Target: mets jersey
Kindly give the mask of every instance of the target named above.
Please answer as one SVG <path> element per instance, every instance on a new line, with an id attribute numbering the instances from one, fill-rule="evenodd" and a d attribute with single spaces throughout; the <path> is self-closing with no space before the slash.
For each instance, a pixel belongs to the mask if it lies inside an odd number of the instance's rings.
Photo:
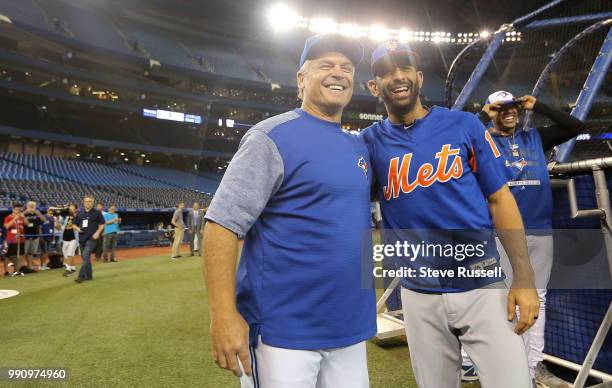
<path id="1" fill-rule="evenodd" d="M 501 156 L 491 136 L 477 118 L 472 114 L 434 106 L 425 117 L 408 127 L 392 124 L 388 119 L 376 123 L 362 131 L 369 149 L 383 216 L 383 238 L 389 243 L 406 240 L 413 244 L 448 243 L 458 246 L 467 243 L 482 244 L 483 255 L 460 260 L 442 256 L 437 249 L 414 260 L 391 258 L 399 265 L 414 269 L 418 272 L 421 268 L 446 269 L 493 267 L 498 265 L 499 258 L 495 246 L 492 222 L 486 198 L 500 189 L 505 184 L 497 159 Z M 402 285 L 406 288 L 426 292 L 457 292 L 477 288 L 502 280 L 504 275 L 481 278 L 441 278 L 429 276 L 402 279 Z"/>
<path id="2" fill-rule="evenodd" d="M 362 268 L 361 257 L 369 254 L 371 266 L 370 189 L 372 178 L 367 147 L 361 137 L 343 132 L 339 124 L 321 120 L 298 108 L 261 122 L 247 132 L 229 166 L 205 217 L 245 238 L 236 280 L 238 309 L 249 324 L 251 344 L 255 345 L 259 335 L 266 345 L 294 349 L 313 350 L 349 346 L 369 338 L 376 333 L 375 292 L 373 287 L 362 287 L 362 273 L 373 273 Z"/>

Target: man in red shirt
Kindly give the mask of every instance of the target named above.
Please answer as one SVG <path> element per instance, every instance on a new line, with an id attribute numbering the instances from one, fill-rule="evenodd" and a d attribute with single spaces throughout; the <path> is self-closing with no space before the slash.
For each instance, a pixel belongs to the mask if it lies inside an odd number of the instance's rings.
<path id="1" fill-rule="evenodd" d="M 20 270 L 20 258 L 24 251 L 24 245 L 25 241 L 24 234 L 24 226 L 25 218 L 22 212 L 22 205 L 17 202 L 13 204 L 12 214 L 4 218 L 4 227 L 7 232 L 6 240 L 8 244 L 7 256 L 14 264 L 14 268 L 11 277 L 20 275 L 25 276 Z"/>

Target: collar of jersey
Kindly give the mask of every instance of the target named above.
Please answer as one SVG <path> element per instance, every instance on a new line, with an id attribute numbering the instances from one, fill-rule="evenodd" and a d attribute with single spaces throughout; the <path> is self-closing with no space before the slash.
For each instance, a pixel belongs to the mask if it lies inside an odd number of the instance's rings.
<path id="1" fill-rule="evenodd" d="M 516 126 L 515 131 L 514 136 L 515 136 L 522 132 L 527 132 L 521 125 L 519 128 L 518 124 L 517 127 Z M 512 135 L 505 136 L 500 134 L 500 133 L 495 132 L 491 132 L 491 136 L 492 135 L 496 137 L 512 137 Z"/>
<path id="2" fill-rule="evenodd" d="M 384 120 L 386 126 L 396 129 L 399 129 L 404 131 L 406 130 L 415 128 L 419 124 L 423 122 L 433 116 L 438 111 L 438 107 L 434 105 L 430 108 L 423 106 L 428 112 L 423 118 L 417 119 L 411 124 L 406 126 L 402 124 L 395 124 L 391 123 L 388 117 Z"/>
<path id="3" fill-rule="evenodd" d="M 296 108 L 295 110 L 300 116 L 301 117 L 317 123 L 320 125 L 323 125 L 328 126 L 332 128 L 340 130 L 340 123 L 337 123 L 321 119 L 316 117 L 300 108 Z"/>

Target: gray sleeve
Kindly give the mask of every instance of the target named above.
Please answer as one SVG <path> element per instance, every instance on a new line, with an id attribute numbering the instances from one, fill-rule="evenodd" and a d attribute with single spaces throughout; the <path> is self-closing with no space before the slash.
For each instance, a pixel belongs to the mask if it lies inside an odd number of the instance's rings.
<path id="1" fill-rule="evenodd" d="M 274 142 L 262 130 L 250 130 L 242 139 L 238 150 L 231 161 L 208 209 L 205 218 L 214 222 L 237 234 L 239 238 L 243 238 L 262 212 L 271 197 L 278 189 L 282 183 L 284 170 L 282 158 Z"/>

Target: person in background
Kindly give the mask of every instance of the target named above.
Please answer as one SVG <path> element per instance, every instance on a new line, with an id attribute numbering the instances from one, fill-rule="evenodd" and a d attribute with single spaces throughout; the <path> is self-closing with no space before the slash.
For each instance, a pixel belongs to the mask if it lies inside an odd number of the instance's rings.
<path id="1" fill-rule="evenodd" d="M 9 261 L 7 255 L 6 256 L 7 250 L 7 246 L 6 241 L 4 237 L 3 229 L 1 227 L 0 230 L 0 259 L 2 259 L 4 270 L 4 277 L 8 277 L 10 276 L 9 269 Z"/>
<path id="2" fill-rule="evenodd" d="M 200 204 L 197 202 L 193 202 L 193 207 L 188 214 L 188 231 L 190 243 L 190 256 L 193 256 L 195 251 L 201 252 L 200 248 L 202 240 L 202 225 L 204 220 L 203 217 L 203 212 L 200 208 Z"/>
<path id="3" fill-rule="evenodd" d="M 119 224 L 121 223 L 121 219 L 116 212 L 116 205 L 109 205 L 109 211 L 103 214 L 105 221 L 103 240 L 103 260 L 106 262 L 117 262 L 116 254 L 117 240 L 119 229 Z"/>
<path id="4" fill-rule="evenodd" d="M 46 221 L 42 223 L 41 228 L 40 249 L 41 254 L 40 259 L 40 270 L 48 270 L 49 268 L 46 263 L 48 262 L 49 256 L 49 251 L 53 245 L 54 239 L 54 232 L 55 218 L 53 215 L 52 210 L 53 209 L 49 208 L 44 216 Z"/>
<path id="5" fill-rule="evenodd" d="M 100 261 L 102 259 L 103 255 L 103 238 L 101 238 L 97 240 L 95 248 L 93 252 L 95 256 L 96 261 Z M 104 209 L 104 205 L 101 201 L 96 204 L 96 210 L 100 212 L 103 216 L 105 214 Z"/>
<path id="6" fill-rule="evenodd" d="M 25 221 L 24 225 L 25 241 L 25 257 L 27 266 L 21 269 L 21 272 L 28 273 L 32 273 L 36 272 L 34 269 L 33 262 L 34 256 L 38 254 L 41 231 L 41 225 L 47 221 L 43 214 L 36 208 L 37 203 L 33 201 L 29 201 L 26 206 L 26 210 L 24 212 Z"/>
<path id="7" fill-rule="evenodd" d="M 181 257 L 180 254 L 180 245 L 183 239 L 185 226 L 183 216 L 184 202 L 179 202 L 175 211 L 172 218 L 171 223 L 175 227 L 174 236 L 174 240 L 172 246 L 171 260 L 175 260 Z"/>
<path id="8" fill-rule="evenodd" d="M 74 220 L 77 210 L 77 206 L 74 204 L 69 204 L 69 214 L 61 218 L 56 218 L 55 227 L 61 234 L 63 261 L 66 269 L 63 275 L 67 277 L 76 272 L 76 268 L 74 264 L 74 258 L 78 245 L 78 235 L 74 228 Z"/>
<path id="9" fill-rule="evenodd" d="M 162 241 L 164 237 L 164 225 L 163 221 L 154 224 L 154 229 L 156 233 L 155 236 L 155 245 L 158 246 L 162 246 Z"/>
<path id="10" fill-rule="evenodd" d="M 571 384 L 559 378 L 550 372 L 543 362 L 544 336 L 546 317 L 546 294 L 553 263 L 552 204 L 552 194 L 545 155 L 545 151 L 584 132 L 586 126 L 583 122 L 560 110 L 552 108 L 530 95 L 515 98 L 509 91 L 496 91 L 489 96 L 479 115 L 481 122 L 487 126 L 492 138 L 501 154 L 500 163 L 509 187 L 516 200 L 525 226 L 530 263 L 534 269 L 535 281 L 540 304 L 538 319 L 532 328 L 523 335 L 531 377 L 540 385 L 553 388 L 569 388 Z M 526 129 L 519 126 L 519 114 L 523 111 L 533 111 L 551 120 L 555 125 L 534 127 Z M 506 283 L 512 283 L 513 273 L 505 250 L 498 244 L 502 267 L 507 276 Z M 462 370 L 465 374 L 476 376 L 469 359 L 464 353 Z"/>
<path id="11" fill-rule="evenodd" d="M 82 263 L 76 283 L 80 283 L 93 279 L 91 260 L 91 254 L 95 248 L 98 240 L 101 238 L 105 222 L 102 213 L 98 210 L 93 208 L 94 198 L 90 195 L 86 195 L 83 200 L 84 208 L 78 211 L 74 220 L 73 229 L 79 233 L 78 239 L 82 258 Z"/>
<path id="12" fill-rule="evenodd" d="M 3 225 L 7 232 L 6 241 L 8 245 L 7 254 L 7 258 L 13 263 L 13 271 L 10 277 L 19 276 L 24 276 L 24 273 L 20 271 L 21 256 L 25 249 L 25 243 L 24 230 L 25 218 L 22 211 L 22 207 L 21 203 L 15 202 L 13 205 L 12 213 L 4 219 Z"/>

